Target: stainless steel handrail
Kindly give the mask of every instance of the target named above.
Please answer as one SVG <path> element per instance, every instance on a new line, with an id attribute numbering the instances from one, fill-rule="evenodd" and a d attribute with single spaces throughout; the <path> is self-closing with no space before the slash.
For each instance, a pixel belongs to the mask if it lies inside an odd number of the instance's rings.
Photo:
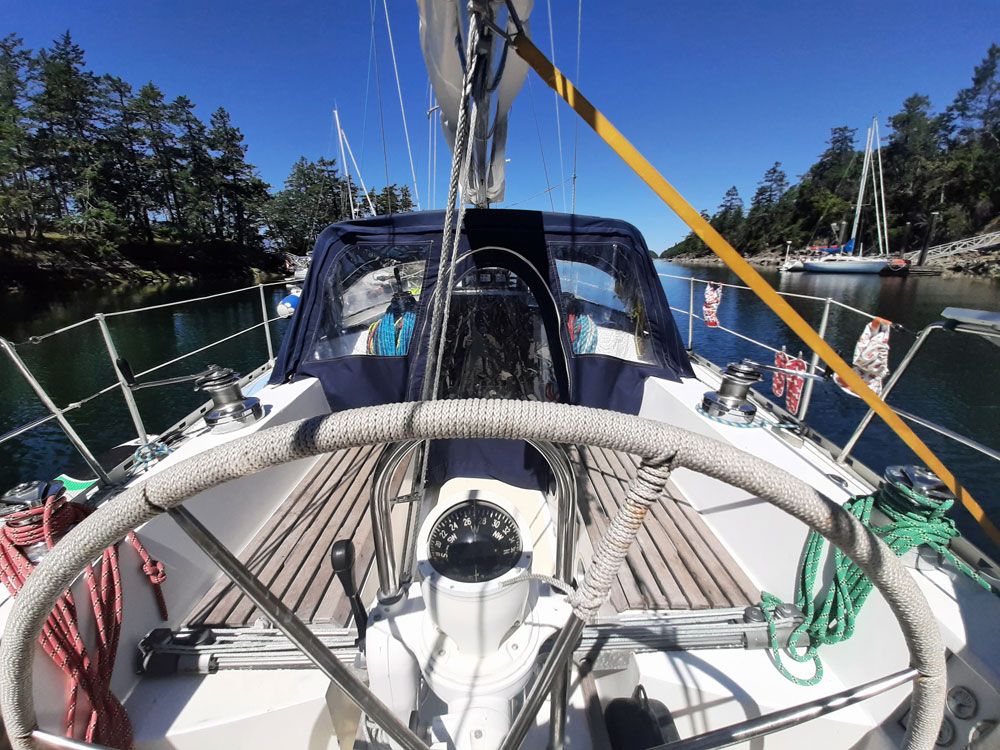
<path id="1" fill-rule="evenodd" d="M 381 601 L 396 601 L 402 592 L 403 581 L 397 566 L 391 523 L 392 499 L 389 495 L 390 481 L 404 458 L 423 441 L 413 440 L 392 444 L 386 448 L 375 464 L 369 507 L 375 543 L 375 561 L 379 581 L 378 594 Z M 556 577 L 572 585 L 576 538 L 576 509 L 577 489 L 569 461 L 562 449 L 550 443 L 530 439 L 527 443 L 537 450 L 549 466 L 556 481 L 557 524 Z M 416 514 L 411 513 L 410 524 L 416 523 Z M 407 556 L 412 555 L 416 550 L 404 550 Z"/>
<path id="2" fill-rule="evenodd" d="M 7 432 L 0 436 L 0 444 L 31 430 L 40 425 L 55 419 L 55 415 L 51 413 L 26 423 Z M 79 407 L 77 405 L 72 405 L 62 409 L 63 413 Z"/>
<path id="3" fill-rule="evenodd" d="M 238 337 L 246 333 L 266 325 L 266 323 L 257 323 L 228 336 L 224 337 L 204 346 L 181 355 L 173 359 L 147 369 L 135 374 L 137 378 L 154 372 L 181 361 L 187 358 L 203 352 L 215 346 Z M 280 318 L 274 318 L 267 321 L 267 323 L 273 322 Z"/>
<path id="4" fill-rule="evenodd" d="M 754 291 L 747 286 L 709 280 L 691 276 L 683 276 L 671 274 L 666 274 L 657 272 L 657 276 L 661 278 L 667 278 L 679 280 L 686 280 L 703 284 L 714 283 L 723 287 L 746 291 Z M 826 302 L 829 298 L 790 292 L 784 292 L 776 290 L 779 295 L 785 297 L 810 300 L 820 302 Z M 872 314 L 838 301 L 831 299 L 831 302 L 844 309 L 870 319 L 874 319 L 878 316 Z"/>
<path id="5" fill-rule="evenodd" d="M 86 445 L 66 419 L 63 413 L 55 404 L 7 340 L 0 336 L 0 348 L 4 349 L 10 359 L 43 404 L 50 412 L 59 424 L 66 436 L 98 478 L 102 484 L 107 485 L 111 484 L 110 478 Z"/>
<path id="6" fill-rule="evenodd" d="M 937 321 L 926 326 L 918 335 L 916 340 L 885 384 L 880 398 L 885 401 L 922 346 L 933 331 L 942 330 L 980 335 L 993 336 L 989 331 L 985 332 L 976 328 L 947 321 Z M 958 443 L 965 445 L 994 459 L 1000 461 L 1000 453 L 969 438 L 930 421 L 893 407 L 901 417 L 931 430 Z M 874 412 L 869 408 L 842 449 L 836 460 L 840 463 L 844 463 L 873 418 Z"/>
<path id="7" fill-rule="evenodd" d="M 427 750 L 427 745 L 388 708 L 309 628 L 242 563 L 185 507 L 179 506 L 168 510 L 168 514 L 187 535 L 272 622 L 321 671 L 365 714 L 378 724 L 394 742 L 407 750 Z"/>
<path id="8" fill-rule="evenodd" d="M 392 444 L 386 448 L 376 463 L 369 507 L 372 522 L 376 567 L 378 575 L 378 599 L 384 603 L 395 602 L 402 596 L 404 583 L 397 568 L 391 521 L 392 501 L 389 491 L 391 480 L 403 459 L 424 441 L 413 440 Z M 528 444 L 538 451 L 549 466 L 555 478 L 557 513 L 556 577 L 570 585 L 573 583 L 577 528 L 576 522 L 577 488 L 572 469 L 564 448 L 545 441 L 527 440 Z M 567 665 L 553 676 L 550 693 L 550 706 L 549 747 L 558 750 L 563 747 L 569 690 L 569 667 Z M 412 530 L 419 518 L 419 499 L 411 499 L 407 522 L 406 546 L 403 553 L 405 567 L 415 551 L 407 546 L 414 537 Z"/>
<path id="9" fill-rule="evenodd" d="M 975 450 L 995 460 L 1000 461 L 1000 452 L 933 422 L 912 414 L 897 407 L 893 407 L 895 412 L 900 416 L 909 421 L 932 430 L 940 434 Z"/>
<path id="10" fill-rule="evenodd" d="M 281 281 L 264 283 L 195 298 L 186 300 L 182 300 L 126 310 L 105 313 L 105 317 L 112 317 L 165 308 L 179 306 L 244 292 L 259 288 L 286 284 L 287 282 L 283 280 Z"/>

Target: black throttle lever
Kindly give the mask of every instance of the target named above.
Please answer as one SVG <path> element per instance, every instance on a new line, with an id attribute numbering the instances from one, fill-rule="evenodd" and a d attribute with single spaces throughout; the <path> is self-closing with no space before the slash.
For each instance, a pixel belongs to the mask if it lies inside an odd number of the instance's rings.
<path id="1" fill-rule="evenodd" d="M 330 553 L 331 566 L 341 584 L 350 603 L 358 633 L 359 639 L 363 641 L 365 637 L 368 615 L 361 601 L 354 578 L 355 548 L 351 540 L 338 540 L 332 545 Z"/>

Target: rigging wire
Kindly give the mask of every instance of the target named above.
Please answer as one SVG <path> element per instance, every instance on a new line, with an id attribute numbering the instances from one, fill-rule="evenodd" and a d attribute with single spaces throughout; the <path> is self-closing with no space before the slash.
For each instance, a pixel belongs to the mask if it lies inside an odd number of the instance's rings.
<path id="1" fill-rule="evenodd" d="M 427 85 L 428 105 L 428 110 L 427 114 L 428 124 L 428 141 L 427 156 L 428 160 L 427 179 L 427 187 L 426 196 L 429 202 L 428 208 L 432 209 L 434 204 L 430 203 L 431 189 L 432 157 L 433 119 L 431 115 L 433 107 L 433 91 L 429 78 Z"/>
<path id="2" fill-rule="evenodd" d="M 571 204 L 571 213 L 575 213 L 576 192 L 577 180 L 578 146 L 579 134 L 579 118 L 574 118 L 574 139 L 573 160 L 572 181 Z M 580 82 L 581 48 L 582 26 L 582 0 L 578 0 L 578 21 L 576 75 L 575 79 L 578 86 Z"/>
<path id="3" fill-rule="evenodd" d="M 538 120 L 532 91 L 531 76 L 527 79 L 531 105 L 536 127 L 543 169 L 547 190 L 540 194 L 549 194 L 551 210 L 555 213 L 554 202 L 551 193 L 553 189 L 550 183 L 544 152 L 540 128 Z"/>
<path id="4" fill-rule="evenodd" d="M 432 205 L 436 208 L 436 197 L 437 181 L 436 177 L 438 161 L 437 153 L 440 136 L 439 131 L 434 127 L 433 149 L 432 188 L 433 192 L 432 197 L 433 201 Z M 436 101 L 436 97 L 435 95 L 433 109 L 438 110 L 440 107 Z"/>
<path id="5" fill-rule="evenodd" d="M 879 178 L 882 213 L 882 229 L 884 233 L 884 244 L 886 255 L 890 252 L 889 246 L 888 223 L 888 217 L 886 211 L 884 181 L 880 145 L 881 141 L 879 131 L 878 120 L 874 119 L 875 135 L 875 142 L 877 153 Z"/>
<path id="6" fill-rule="evenodd" d="M 872 195 L 875 217 L 876 236 L 879 255 L 882 255 L 885 251 L 883 244 L 882 227 L 882 222 L 884 217 L 881 217 L 879 208 L 878 191 L 878 183 L 876 171 L 873 162 L 873 167 L 871 171 L 872 183 Z"/>
<path id="7" fill-rule="evenodd" d="M 569 181 L 569 179 L 562 183 L 552 186 L 529 197 L 515 202 L 504 204 L 503 208 L 510 208 L 528 202 L 544 195 L 549 194 L 551 199 L 551 193 L 562 185 Z"/>
<path id="8" fill-rule="evenodd" d="M 367 122 L 370 88 L 372 63 L 373 59 L 375 35 L 374 22 L 371 27 L 370 44 L 367 72 L 365 90 L 365 96 L 363 112 L 362 137 L 361 143 L 362 163 L 363 163 L 365 152 Z M 374 10 L 372 6 L 372 14 L 374 14 Z M 372 5 L 375 0 L 371 0 Z"/>
<path id="9" fill-rule="evenodd" d="M 375 39 L 375 0 L 372 0 L 370 7 L 371 9 L 371 21 L 373 37 L 374 63 L 376 78 L 376 86 L 378 101 L 378 105 L 385 176 L 385 189 L 388 201 L 388 209 L 387 213 L 392 214 L 392 194 L 389 188 L 389 175 L 384 120 L 377 47 L 377 42 Z M 368 204 L 372 205 L 370 199 Z"/>
<path id="10" fill-rule="evenodd" d="M 389 13 L 387 5 L 387 0 L 383 0 L 383 4 L 385 15 L 390 48 L 399 99 L 404 132 L 411 171 L 414 191 L 414 200 L 417 206 L 417 211 L 421 210 L 419 194 L 414 164 L 408 131 L 399 75 L 389 17 Z"/>
<path id="11" fill-rule="evenodd" d="M 561 125 L 558 92 L 553 92 L 555 108 L 557 132 L 557 136 L 559 147 L 560 176 L 563 186 L 562 190 L 563 206 L 563 211 L 566 210 L 565 176 L 561 132 Z M 556 65 L 554 45 L 554 35 L 552 17 L 551 0 L 547 0 L 551 56 L 552 64 Z"/>
<path id="12" fill-rule="evenodd" d="M 837 198 L 839 191 L 857 158 L 858 152 L 854 150 L 852 156 L 845 169 L 832 194 Z M 810 234 L 809 239 L 806 244 L 807 247 L 812 245 L 818 231 L 820 225 L 823 221 L 827 214 L 829 209 L 829 204 L 827 204 L 821 213 L 813 229 Z"/>
<path id="13" fill-rule="evenodd" d="M 347 196 L 350 207 L 350 212 L 352 220 L 356 219 L 356 209 L 351 188 L 351 177 L 344 151 L 344 135 L 340 125 L 338 111 L 335 106 L 334 113 L 338 135 L 339 150 L 341 160 L 346 177 L 347 189 Z"/>
<path id="14" fill-rule="evenodd" d="M 315 229 L 319 211 L 322 201 L 326 184 L 326 180 L 321 178 L 320 183 L 320 189 L 316 200 L 314 204 L 310 224 L 310 237 L 315 236 Z M 327 147 L 324 155 L 328 157 L 332 148 L 332 141 L 335 124 L 333 116 L 331 116 L 331 124 Z M 322 167 L 319 167 L 322 175 Z"/>

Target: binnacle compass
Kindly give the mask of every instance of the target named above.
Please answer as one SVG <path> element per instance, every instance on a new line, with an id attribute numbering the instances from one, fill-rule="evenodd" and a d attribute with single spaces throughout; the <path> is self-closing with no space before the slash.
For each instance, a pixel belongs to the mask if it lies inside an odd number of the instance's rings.
<path id="1" fill-rule="evenodd" d="M 437 572 L 449 579 L 467 583 L 479 583 L 489 581 L 501 576 L 513 568 L 518 562 L 522 552 L 521 533 L 512 515 L 494 503 L 472 498 L 453 506 L 431 528 L 428 540 L 428 561 Z"/>

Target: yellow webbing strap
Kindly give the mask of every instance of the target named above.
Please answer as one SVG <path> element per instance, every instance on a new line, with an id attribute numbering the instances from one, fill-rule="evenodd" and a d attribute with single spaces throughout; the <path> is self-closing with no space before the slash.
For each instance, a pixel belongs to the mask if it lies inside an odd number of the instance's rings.
<path id="1" fill-rule="evenodd" d="M 525 35 L 521 34 L 514 37 L 514 47 L 519 56 L 529 64 L 625 162 L 712 250 L 748 286 L 857 394 L 865 401 L 924 463 L 949 487 L 994 543 L 1000 546 L 1000 532 L 978 504 L 937 457 L 896 413 L 869 388 L 854 371 L 809 325 L 676 190 L 637 150 L 573 85 L 533 44 Z"/>

